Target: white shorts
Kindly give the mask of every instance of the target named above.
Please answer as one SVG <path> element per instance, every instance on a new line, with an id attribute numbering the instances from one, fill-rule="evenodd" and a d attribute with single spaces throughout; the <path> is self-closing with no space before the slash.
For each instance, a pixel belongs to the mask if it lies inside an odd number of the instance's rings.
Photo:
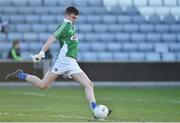
<path id="1" fill-rule="evenodd" d="M 71 75 L 83 72 L 81 68 L 79 66 L 77 62 L 74 58 L 63 56 L 58 56 L 58 58 L 56 58 L 51 67 L 50 71 L 54 73 L 59 75 L 63 75 L 63 77 L 68 78 L 72 78 L 72 77 Z"/>

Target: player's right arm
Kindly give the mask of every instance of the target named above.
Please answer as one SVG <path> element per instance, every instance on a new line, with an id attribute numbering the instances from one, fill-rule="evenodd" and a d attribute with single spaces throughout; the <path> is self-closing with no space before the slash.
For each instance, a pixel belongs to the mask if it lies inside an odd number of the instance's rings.
<path id="1" fill-rule="evenodd" d="M 41 51 L 46 52 L 49 48 L 52 43 L 56 41 L 56 37 L 55 39 L 54 35 L 50 35 L 48 39 L 44 44 L 41 50 Z"/>
<path id="2" fill-rule="evenodd" d="M 46 57 L 45 56 L 45 53 L 49 48 L 52 43 L 56 41 L 56 37 L 55 39 L 54 35 L 50 35 L 48 39 L 44 44 L 42 47 L 41 51 L 37 54 L 33 56 L 31 56 L 33 60 L 33 62 L 40 62 L 42 58 Z"/>
<path id="3" fill-rule="evenodd" d="M 64 33 L 66 33 L 66 32 L 70 27 L 69 23 L 65 22 L 59 27 L 58 28 L 52 35 L 50 35 L 48 39 L 43 46 L 41 50 L 41 51 L 46 52 L 49 48 L 51 44 L 57 40 L 59 40 Z"/>
<path id="4" fill-rule="evenodd" d="M 69 23 L 65 22 L 59 27 L 58 28 L 52 35 L 50 35 L 48 39 L 43 46 L 40 52 L 38 52 L 40 53 L 33 56 L 31 56 L 33 60 L 33 62 L 40 62 L 41 59 L 45 57 L 45 53 L 49 48 L 51 44 L 57 40 L 59 40 L 63 34 L 67 32 L 70 28 L 70 27 Z"/>
<path id="5" fill-rule="evenodd" d="M 63 35 L 67 33 L 67 31 L 71 28 L 71 24 L 68 22 L 63 22 L 61 26 L 60 25 L 54 33 L 53 32 L 54 37 L 58 40 L 60 40 L 60 39 Z"/>

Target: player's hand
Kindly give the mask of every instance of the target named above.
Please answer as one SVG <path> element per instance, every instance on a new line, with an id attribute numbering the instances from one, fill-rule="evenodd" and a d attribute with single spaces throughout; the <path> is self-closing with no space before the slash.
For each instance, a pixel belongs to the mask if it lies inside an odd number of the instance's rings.
<path id="1" fill-rule="evenodd" d="M 33 55 L 31 55 L 32 60 L 34 61 L 32 62 L 40 62 L 42 58 L 46 57 L 45 56 L 45 52 L 44 51 L 40 51 L 39 54 Z"/>

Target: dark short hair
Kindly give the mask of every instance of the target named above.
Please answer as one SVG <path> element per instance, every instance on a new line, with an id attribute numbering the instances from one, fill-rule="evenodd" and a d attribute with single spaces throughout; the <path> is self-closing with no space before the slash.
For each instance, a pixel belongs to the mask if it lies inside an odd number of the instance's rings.
<path id="1" fill-rule="evenodd" d="M 18 39 L 15 39 L 13 42 L 13 47 L 18 44 L 20 43 Z"/>
<path id="2" fill-rule="evenodd" d="M 79 10 L 76 8 L 72 6 L 70 6 L 66 8 L 65 13 L 66 14 L 72 14 L 79 15 Z"/>

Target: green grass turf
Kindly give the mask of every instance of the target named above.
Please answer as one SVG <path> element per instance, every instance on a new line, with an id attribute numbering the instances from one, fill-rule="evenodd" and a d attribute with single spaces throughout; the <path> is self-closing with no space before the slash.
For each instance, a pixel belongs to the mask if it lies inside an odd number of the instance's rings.
<path id="1" fill-rule="evenodd" d="M 87 121 L 92 118 L 91 112 L 85 96 L 83 88 L 64 88 L 51 88 L 46 90 L 42 90 L 35 88 L 0 88 L 0 122 L 5 121 L 14 121 L 18 122 L 27 121 L 47 121 L 51 122 L 56 121 Z M 111 116 L 104 121 L 135 121 L 139 122 L 150 121 L 180 121 L 180 88 L 114 88 L 95 88 L 97 102 L 108 106 L 112 108 L 113 112 Z"/>

